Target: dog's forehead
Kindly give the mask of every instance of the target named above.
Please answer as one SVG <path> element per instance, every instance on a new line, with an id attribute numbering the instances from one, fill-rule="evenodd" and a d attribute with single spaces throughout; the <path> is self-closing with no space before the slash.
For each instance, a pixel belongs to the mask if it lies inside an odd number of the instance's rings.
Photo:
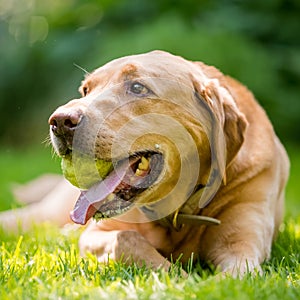
<path id="1" fill-rule="evenodd" d="M 90 74 L 86 79 L 86 81 L 90 81 L 94 80 L 99 82 L 107 80 L 113 77 L 118 78 L 123 78 L 127 76 L 134 75 L 149 77 L 167 77 L 178 76 L 190 73 L 191 69 L 193 66 L 191 62 L 182 58 L 163 51 L 157 51 L 157 50 L 148 53 L 128 56 L 116 59 L 107 63 Z"/>

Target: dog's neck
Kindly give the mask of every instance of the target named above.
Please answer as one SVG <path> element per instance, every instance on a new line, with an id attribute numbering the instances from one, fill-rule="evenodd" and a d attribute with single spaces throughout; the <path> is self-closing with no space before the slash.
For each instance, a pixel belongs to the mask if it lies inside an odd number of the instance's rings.
<path id="1" fill-rule="evenodd" d="M 199 215 L 200 211 L 201 211 L 201 207 L 199 207 L 199 201 L 204 191 L 207 186 L 199 185 L 196 190 L 187 200 L 184 204 L 173 213 L 163 218 L 158 219 L 156 222 L 163 226 L 179 231 L 184 224 L 196 225 L 197 226 L 204 225 L 208 226 L 213 225 L 219 225 L 221 222 L 217 219 L 205 216 Z M 143 208 L 144 213 L 148 214 L 152 214 L 156 211 L 155 206 L 152 205 L 151 209 L 144 207 Z"/>
<path id="2" fill-rule="evenodd" d="M 172 228 L 178 231 L 181 229 L 184 224 L 197 225 L 197 226 L 204 225 L 208 226 L 215 225 L 219 225 L 221 222 L 217 219 L 205 216 L 198 215 L 199 211 L 200 213 L 199 200 L 204 190 L 205 186 L 202 185 L 198 187 L 195 193 L 194 192 L 181 208 L 177 209 L 174 213 L 159 221 L 163 226 L 167 226 Z"/>

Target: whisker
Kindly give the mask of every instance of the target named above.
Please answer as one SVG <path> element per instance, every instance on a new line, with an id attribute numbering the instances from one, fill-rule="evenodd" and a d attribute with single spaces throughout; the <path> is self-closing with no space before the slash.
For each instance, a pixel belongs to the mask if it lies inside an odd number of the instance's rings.
<path id="1" fill-rule="evenodd" d="M 47 145 L 46 146 L 46 147 L 51 146 L 51 139 L 49 133 L 42 143 L 43 144 Z"/>
<path id="2" fill-rule="evenodd" d="M 51 139 L 50 135 L 47 135 L 47 136 L 42 143 L 43 145 L 44 143 L 45 147 L 51 147 L 51 153 L 52 159 L 56 159 L 57 158 L 57 154 L 52 146 Z"/>
<path id="3" fill-rule="evenodd" d="M 81 70 L 86 74 L 84 75 L 89 75 L 90 74 L 87 70 L 75 63 L 73 63 L 74 66 Z"/>

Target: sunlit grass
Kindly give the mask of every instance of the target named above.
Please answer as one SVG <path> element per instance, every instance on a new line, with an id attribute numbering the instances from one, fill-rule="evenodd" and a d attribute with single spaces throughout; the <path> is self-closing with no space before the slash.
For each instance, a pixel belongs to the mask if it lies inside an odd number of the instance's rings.
<path id="1" fill-rule="evenodd" d="M 293 221 L 287 222 L 274 247 L 271 260 L 263 265 L 264 273 L 261 277 L 247 276 L 242 280 L 236 280 L 229 277 L 224 279 L 216 278 L 211 271 L 200 273 L 202 267 L 198 264 L 190 273 L 189 278 L 184 278 L 179 275 L 177 264 L 170 272 L 160 271 L 153 271 L 146 268 L 139 268 L 134 265 L 129 266 L 111 261 L 108 265 L 100 263 L 91 255 L 83 259 L 78 252 L 77 241 L 80 231 L 62 230 L 49 225 L 43 225 L 22 236 L 10 236 L 2 234 L 3 239 L 0 249 L 0 299 L 94 299 L 193 299 L 236 299 L 298 299 L 300 295 L 300 241 L 298 235 L 294 232 L 295 225 L 299 226 L 299 219 L 297 223 Z"/>
<path id="2" fill-rule="evenodd" d="M 145 267 L 127 266 L 122 263 L 112 261 L 108 264 L 99 263 L 93 255 L 83 258 L 79 254 L 77 243 L 81 230 L 70 227 L 61 229 L 49 224 L 36 227 L 29 232 L 22 235 L 12 235 L 0 231 L 0 299 L 267 299 L 300 299 L 300 206 L 297 200 L 300 196 L 297 177 L 300 172 L 300 161 L 297 147 L 290 147 L 289 150 L 292 161 L 292 172 L 287 194 L 287 215 L 277 240 L 273 247 L 271 259 L 263 264 L 263 276 L 254 276 L 250 275 L 241 280 L 236 280 L 229 277 L 222 279 L 214 276 L 215 271 L 198 263 L 186 267 L 190 275 L 187 279 L 180 275 L 180 264 L 175 262 L 170 272 L 160 271 L 153 271 Z M 25 151 L 0 151 L 0 160 L 1 168 L 7 176 L 0 179 L 1 197 L 1 209 L 12 207 L 9 201 L 13 201 L 9 191 L 10 181 L 25 182 L 44 172 L 59 172 L 59 160 L 51 158 L 51 150 L 42 148 Z"/>

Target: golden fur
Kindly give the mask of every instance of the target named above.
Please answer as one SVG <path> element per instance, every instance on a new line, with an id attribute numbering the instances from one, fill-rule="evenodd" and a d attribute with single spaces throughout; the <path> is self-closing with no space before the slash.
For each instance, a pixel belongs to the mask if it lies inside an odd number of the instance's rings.
<path id="1" fill-rule="evenodd" d="M 190 186 L 206 186 L 211 177 L 211 165 L 214 158 L 217 174 L 222 179 L 215 187 L 216 191 L 207 193 L 214 198 L 207 204 L 193 209 L 193 213 L 219 219 L 222 224 L 215 226 L 184 224 L 179 230 L 156 220 L 150 220 L 138 207 L 117 218 L 108 219 L 99 222 L 91 221 L 82 235 L 79 243 L 82 254 L 89 252 L 95 253 L 100 261 L 111 259 L 132 261 L 154 267 L 169 268 L 171 255 L 174 261 L 182 255 L 181 261 L 187 262 L 191 255 L 210 262 L 234 276 L 243 274 L 247 271 L 260 270 L 260 264 L 270 256 L 271 246 L 283 217 L 284 203 L 284 192 L 289 170 L 288 158 L 265 113 L 248 89 L 237 81 L 223 74 L 215 68 L 199 62 L 191 62 L 163 51 L 155 51 L 150 53 L 117 59 L 94 71 L 84 80 L 80 89 L 83 98 L 73 100 L 57 109 L 50 119 L 58 115 L 79 111 L 91 121 L 97 123 L 101 119 L 101 131 L 92 126 L 85 138 L 95 140 L 94 147 L 95 156 L 103 159 L 120 158 L 146 149 L 156 152 L 155 145 L 159 145 L 165 161 L 164 174 L 158 184 L 142 193 L 138 200 L 139 204 L 159 203 L 153 208 L 162 219 L 185 205 L 192 191 Z M 68 221 L 68 212 L 79 192 L 67 183 L 62 181 L 63 188 L 55 190 L 40 202 L 14 213 L 10 212 L 0 213 L 0 222 L 6 228 L 13 228 L 16 215 L 22 218 L 24 230 L 33 222 L 48 218 L 47 213 L 52 212 L 56 215 L 49 218 L 61 225 Z M 133 102 L 132 95 L 124 93 L 124 83 L 138 80 L 155 92 Z M 194 172 L 183 171 L 184 179 L 176 192 L 171 193 L 181 179 L 182 161 L 200 161 L 201 167 Z M 154 123 L 144 115 L 156 116 L 162 114 L 166 117 Z M 179 131 L 183 128 L 188 134 L 178 138 Z M 41 219 L 34 217 L 38 209 Z M 58 142 L 52 136 L 55 148 Z M 168 200 L 159 202 L 163 197 Z M 171 126 L 164 126 L 170 121 Z M 207 131 L 212 134 L 208 138 Z M 62 198 L 62 189 L 65 194 Z"/>

